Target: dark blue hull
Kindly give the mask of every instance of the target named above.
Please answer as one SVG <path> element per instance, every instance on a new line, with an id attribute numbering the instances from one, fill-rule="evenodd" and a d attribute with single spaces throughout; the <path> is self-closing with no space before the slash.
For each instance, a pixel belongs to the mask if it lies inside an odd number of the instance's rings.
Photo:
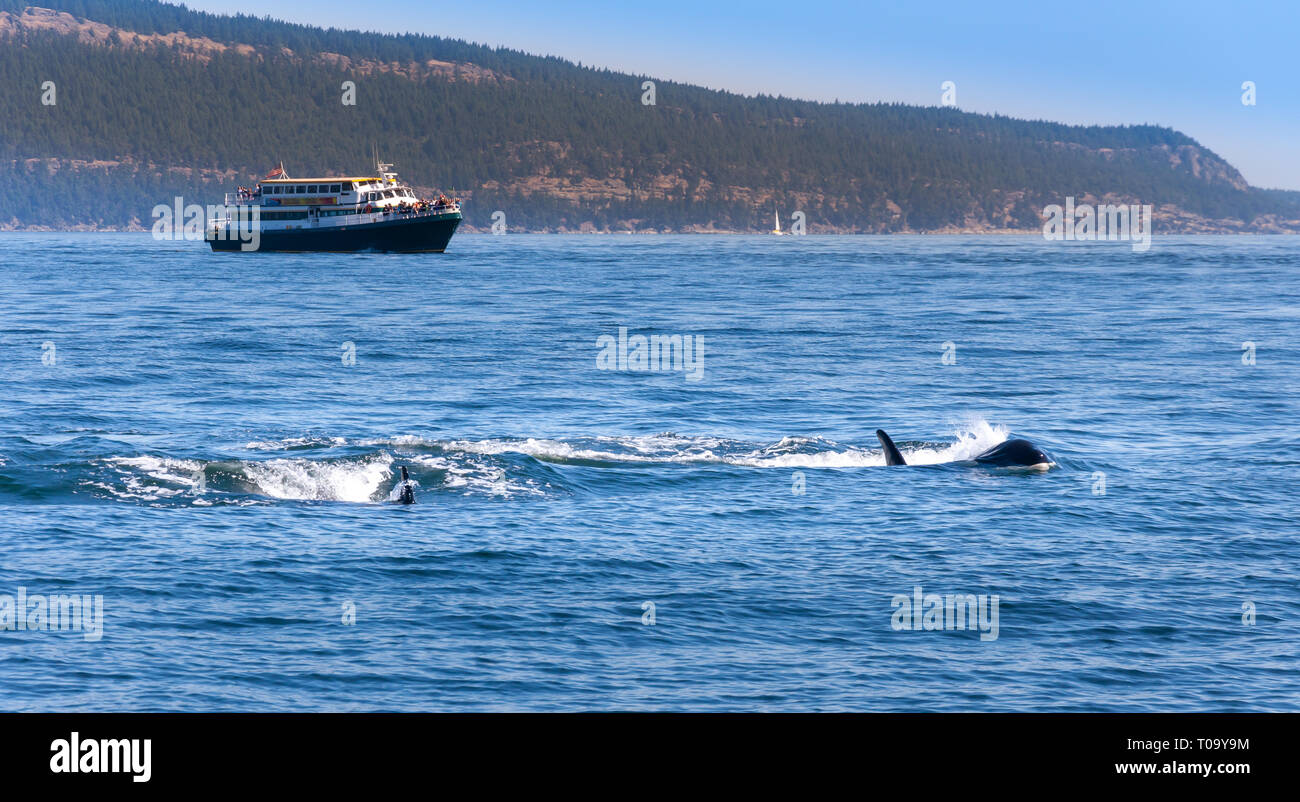
<path id="1" fill-rule="evenodd" d="M 387 252 L 444 252 L 463 216 L 458 212 L 436 215 L 395 215 L 377 222 L 345 226 L 306 227 L 287 230 L 261 230 L 257 250 L 264 252 L 359 252 L 364 251 Z M 209 242 L 213 251 L 241 251 L 243 243 L 237 239 L 212 239 L 209 233 Z"/>

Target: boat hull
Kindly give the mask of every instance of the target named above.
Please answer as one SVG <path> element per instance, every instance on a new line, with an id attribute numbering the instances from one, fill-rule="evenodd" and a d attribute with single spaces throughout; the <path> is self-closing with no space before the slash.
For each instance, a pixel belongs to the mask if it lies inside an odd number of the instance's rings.
<path id="1" fill-rule="evenodd" d="M 374 222 L 343 226 L 323 226 L 259 231 L 258 252 L 391 252 L 404 253 L 444 251 L 462 218 L 459 212 L 439 215 L 399 216 Z M 209 234 L 209 243 L 213 251 L 242 251 L 244 243 L 237 239 L 215 239 Z"/>

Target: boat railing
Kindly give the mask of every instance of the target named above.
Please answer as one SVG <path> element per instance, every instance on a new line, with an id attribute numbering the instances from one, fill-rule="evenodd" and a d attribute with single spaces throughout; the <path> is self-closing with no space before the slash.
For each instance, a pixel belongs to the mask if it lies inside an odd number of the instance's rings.
<path id="1" fill-rule="evenodd" d="M 420 209 L 408 208 L 404 211 L 394 206 L 383 207 L 378 211 L 394 214 L 398 214 L 406 216 L 415 215 L 419 216 L 443 214 L 462 211 L 459 202 L 449 202 L 445 204 L 432 204 L 424 209 Z"/>
<path id="2" fill-rule="evenodd" d="M 347 214 L 310 216 L 293 222 L 301 224 L 317 225 L 321 222 L 339 220 L 351 222 L 350 218 L 359 217 L 364 218 L 363 222 L 379 220 L 386 216 L 417 217 L 438 215 L 461 212 L 461 203 L 457 201 L 449 201 L 445 204 L 434 203 L 423 209 L 408 208 L 402 211 L 395 206 L 375 206 L 368 212 L 361 208 Z M 236 193 L 227 193 L 227 201 L 224 207 L 218 207 L 216 216 L 210 218 L 206 221 L 209 228 L 221 230 L 241 221 L 231 217 L 231 207 L 258 205 L 247 201 L 240 203 L 230 202 Z"/>
<path id="3" fill-rule="evenodd" d="M 260 205 L 261 201 L 261 196 L 259 195 L 241 192 L 227 192 L 225 195 L 225 206 L 250 205 Z"/>

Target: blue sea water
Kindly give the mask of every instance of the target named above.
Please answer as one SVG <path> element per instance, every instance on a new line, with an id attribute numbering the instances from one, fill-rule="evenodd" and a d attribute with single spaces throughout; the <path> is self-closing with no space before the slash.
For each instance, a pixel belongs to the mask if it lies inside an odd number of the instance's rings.
<path id="1" fill-rule="evenodd" d="M 1159 237 L 1145 254 L 1124 243 L 1050 243 L 1034 237 L 457 236 L 444 256 L 211 254 L 202 243 L 158 242 L 139 234 L 0 234 L 0 595 L 102 594 L 102 638 L 72 631 L 0 631 L 0 708 L 7 710 L 1165 710 L 1300 710 L 1300 540 L 1295 495 L 1300 469 L 1300 242 L 1291 237 Z M 896 601 L 921 593 L 998 596 L 998 630 L 897 630 Z M 690 334 L 704 359 L 697 373 L 599 369 L 600 337 Z M 1055 460 L 1048 472 L 989 471 L 961 461 L 1009 436 L 1029 437 Z M 874 429 L 889 430 L 913 466 L 885 468 Z M 414 507 L 390 503 L 403 464 L 418 483 Z"/>

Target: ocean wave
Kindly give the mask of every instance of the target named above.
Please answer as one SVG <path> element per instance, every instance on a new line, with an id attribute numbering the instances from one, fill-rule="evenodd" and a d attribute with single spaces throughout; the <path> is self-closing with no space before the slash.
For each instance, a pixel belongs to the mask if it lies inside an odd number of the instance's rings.
<path id="1" fill-rule="evenodd" d="M 517 495 L 545 495 L 544 487 L 550 487 L 549 483 L 540 487 L 536 479 L 528 478 L 518 479 L 508 476 L 505 466 L 492 465 L 481 462 L 460 463 L 453 460 L 425 455 L 418 455 L 413 458 L 414 463 L 424 468 L 445 471 L 443 486 L 450 489 L 461 490 L 467 493 L 480 493 L 500 497 L 509 497 Z"/>
<path id="2" fill-rule="evenodd" d="M 439 440 L 412 436 L 360 441 L 359 446 L 418 447 L 448 452 L 488 455 L 521 454 L 542 461 L 556 463 L 642 463 L 717 464 L 759 468 L 847 468 L 885 466 L 884 452 L 877 446 L 842 445 L 823 438 L 788 436 L 767 446 L 709 436 L 686 436 L 668 432 L 651 435 L 602 437 L 568 440 L 541 438 L 507 438 Z M 955 429 L 953 443 L 901 441 L 899 447 L 909 465 L 933 465 L 967 460 L 1007 439 L 1009 429 L 976 418 Z"/>
<path id="3" fill-rule="evenodd" d="M 359 460 L 317 461 L 306 459 L 274 459 L 263 462 L 241 462 L 246 477 L 254 483 L 261 494 L 284 500 L 322 500 L 361 503 L 375 501 L 384 479 L 391 479 L 393 458 L 385 453 Z"/>
<path id="4" fill-rule="evenodd" d="M 277 500 L 367 502 L 381 500 L 387 494 L 386 482 L 392 475 L 393 457 L 381 453 L 357 459 L 315 460 L 304 458 L 282 458 L 266 460 L 207 461 L 153 456 L 111 457 L 103 462 L 112 472 L 111 480 L 99 479 L 85 480 L 83 484 L 124 500 L 156 501 L 185 496 L 211 504 L 213 497 L 255 495 Z"/>
<path id="5" fill-rule="evenodd" d="M 760 469 L 845 469 L 884 466 L 884 454 L 877 445 L 841 444 L 827 438 L 789 435 L 767 445 L 709 435 L 686 435 L 666 432 L 649 435 L 606 435 L 563 439 L 530 437 L 471 439 L 443 439 L 409 435 L 351 440 L 340 437 L 304 436 L 249 441 L 246 450 L 291 452 L 283 456 L 255 459 L 202 459 L 148 455 L 106 457 L 78 483 L 100 497 L 148 503 L 186 503 L 202 506 L 224 503 L 265 503 L 269 501 L 327 501 L 353 503 L 389 503 L 398 500 L 399 467 L 408 466 L 419 493 L 440 492 L 508 498 L 540 496 L 569 492 L 553 466 L 611 467 L 648 465 L 719 465 Z M 950 442 L 898 441 L 899 447 L 910 465 L 931 465 L 964 461 L 1005 440 L 1009 430 L 978 418 L 955 429 Z"/>
<path id="6" fill-rule="evenodd" d="M 308 449 L 321 447 L 346 446 L 346 438 L 338 437 L 311 437 L 303 436 L 286 438 L 279 440 L 256 440 L 248 442 L 244 447 L 248 450 L 265 450 L 269 451 L 280 450 Z"/>
<path id="7" fill-rule="evenodd" d="M 80 485 L 99 495 L 126 501 L 155 502 L 174 500 L 205 506 L 215 503 L 244 503 L 249 495 L 271 500 L 373 503 L 397 500 L 400 486 L 398 460 L 386 450 L 353 458 L 313 459 L 302 456 L 259 460 L 200 460 L 153 456 L 111 457 L 102 461 L 102 474 L 81 480 Z M 416 489 L 427 487 L 460 493 L 507 497 L 518 495 L 544 495 L 550 485 L 532 478 L 509 476 L 506 467 L 477 460 L 454 460 L 423 455 L 408 455 L 400 461 L 410 468 Z"/>

